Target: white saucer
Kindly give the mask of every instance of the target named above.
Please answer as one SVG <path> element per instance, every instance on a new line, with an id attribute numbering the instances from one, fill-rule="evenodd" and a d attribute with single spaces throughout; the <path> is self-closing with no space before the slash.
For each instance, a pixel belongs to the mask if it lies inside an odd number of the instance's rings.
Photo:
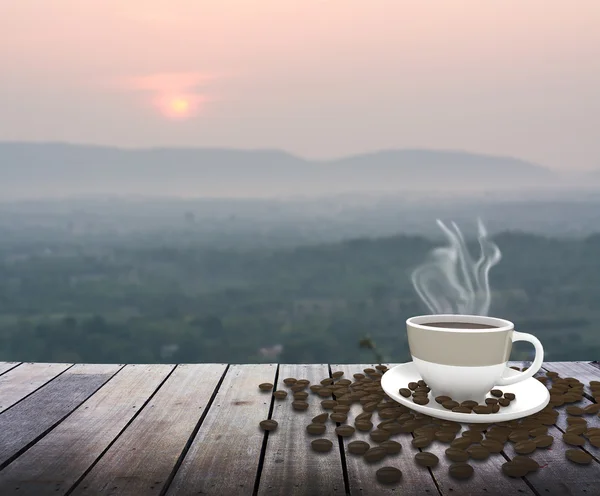
<path id="1" fill-rule="evenodd" d="M 492 414 L 470 414 L 453 412 L 444 408 L 433 399 L 432 392 L 428 393 L 430 402 L 426 405 L 419 405 L 414 403 L 411 398 L 406 398 L 399 394 L 399 388 L 406 388 L 409 382 L 415 382 L 421 379 L 412 361 L 395 366 L 387 371 L 381 378 L 381 386 L 388 396 L 397 402 L 408 407 L 413 410 L 434 417 L 457 422 L 470 423 L 490 423 L 510 421 L 532 415 L 543 409 L 549 403 L 550 397 L 547 387 L 535 378 L 530 378 L 515 384 L 496 388 L 506 392 L 514 393 L 516 397 L 508 407 L 502 407 L 498 413 Z M 519 373 L 513 369 L 507 368 L 504 376 L 511 376 Z"/>

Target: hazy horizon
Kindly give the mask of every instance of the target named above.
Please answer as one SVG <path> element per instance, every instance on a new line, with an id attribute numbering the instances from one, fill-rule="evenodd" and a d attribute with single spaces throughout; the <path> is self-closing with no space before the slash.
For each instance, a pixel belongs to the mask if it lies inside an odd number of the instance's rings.
<path id="1" fill-rule="evenodd" d="M 600 33 L 595 28 L 600 18 L 600 2 L 583 0 L 574 5 L 556 0 L 505 1 L 500 4 L 472 0 L 413 2 L 398 0 L 249 1 L 131 0 L 125 3 L 111 0 L 37 2 L 33 0 L 9 0 L 0 4 L 0 92 L 3 111 L 0 115 L 0 141 L 54 141 L 127 147 L 174 146 L 280 149 L 308 159 L 328 159 L 385 149 L 465 150 L 469 152 L 515 157 L 558 170 L 600 168 L 600 145 L 594 133 L 600 124 L 596 92 L 600 84 Z"/>

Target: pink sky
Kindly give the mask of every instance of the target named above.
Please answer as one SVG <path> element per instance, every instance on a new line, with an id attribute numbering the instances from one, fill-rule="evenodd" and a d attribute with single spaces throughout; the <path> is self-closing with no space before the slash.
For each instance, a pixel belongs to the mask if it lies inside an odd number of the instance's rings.
<path id="1" fill-rule="evenodd" d="M 448 148 L 516 156 L 556 168 L 600 168 L 600 28 L 600 0 L 527 0 L 151 0 L 1 0 L 0 5 L 0 140 L 52 140 L 132 146 L 180 145 L 281 148 L 308 157 L 331 157 L 378 149 L 411 147 Z M 187 118 L 169 119 L 165 109 L 174 98 L 185 99 Z"/>

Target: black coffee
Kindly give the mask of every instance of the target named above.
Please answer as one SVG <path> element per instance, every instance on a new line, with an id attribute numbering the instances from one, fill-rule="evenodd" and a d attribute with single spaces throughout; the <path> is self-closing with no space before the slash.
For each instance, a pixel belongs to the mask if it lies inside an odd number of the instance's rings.
<path id="1" fill-rule="evenodd" d="M 428 323 L 422 324 L 429 327 L 434 327 L 454 329 L 494 329 L 498 327 L 491 325 L 474 323 L 458 322 L 435 322 L 433 323 Z"/>

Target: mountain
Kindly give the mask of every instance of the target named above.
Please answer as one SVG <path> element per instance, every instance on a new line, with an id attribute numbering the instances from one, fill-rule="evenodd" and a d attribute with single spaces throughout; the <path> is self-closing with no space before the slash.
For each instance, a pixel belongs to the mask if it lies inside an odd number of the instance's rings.
<path id="1" fill-rule="evenodd" d="M 134 149 L 55 143 L 0 143 L 0 199 L 99 195 L 232 196 L 260 197 L 271 196 L 336 194 L 351 192 L 393 192 L 413 190 L 447 191 L 516 189 L 557 185 L 561 181 L 552 170 L 515 158 L 483 155 L 457 151 L 413 150 L 389 150 L 326 161 L 311 161 L 277 150 L 251 150 L 196 148 L 164 148 Z"/>

